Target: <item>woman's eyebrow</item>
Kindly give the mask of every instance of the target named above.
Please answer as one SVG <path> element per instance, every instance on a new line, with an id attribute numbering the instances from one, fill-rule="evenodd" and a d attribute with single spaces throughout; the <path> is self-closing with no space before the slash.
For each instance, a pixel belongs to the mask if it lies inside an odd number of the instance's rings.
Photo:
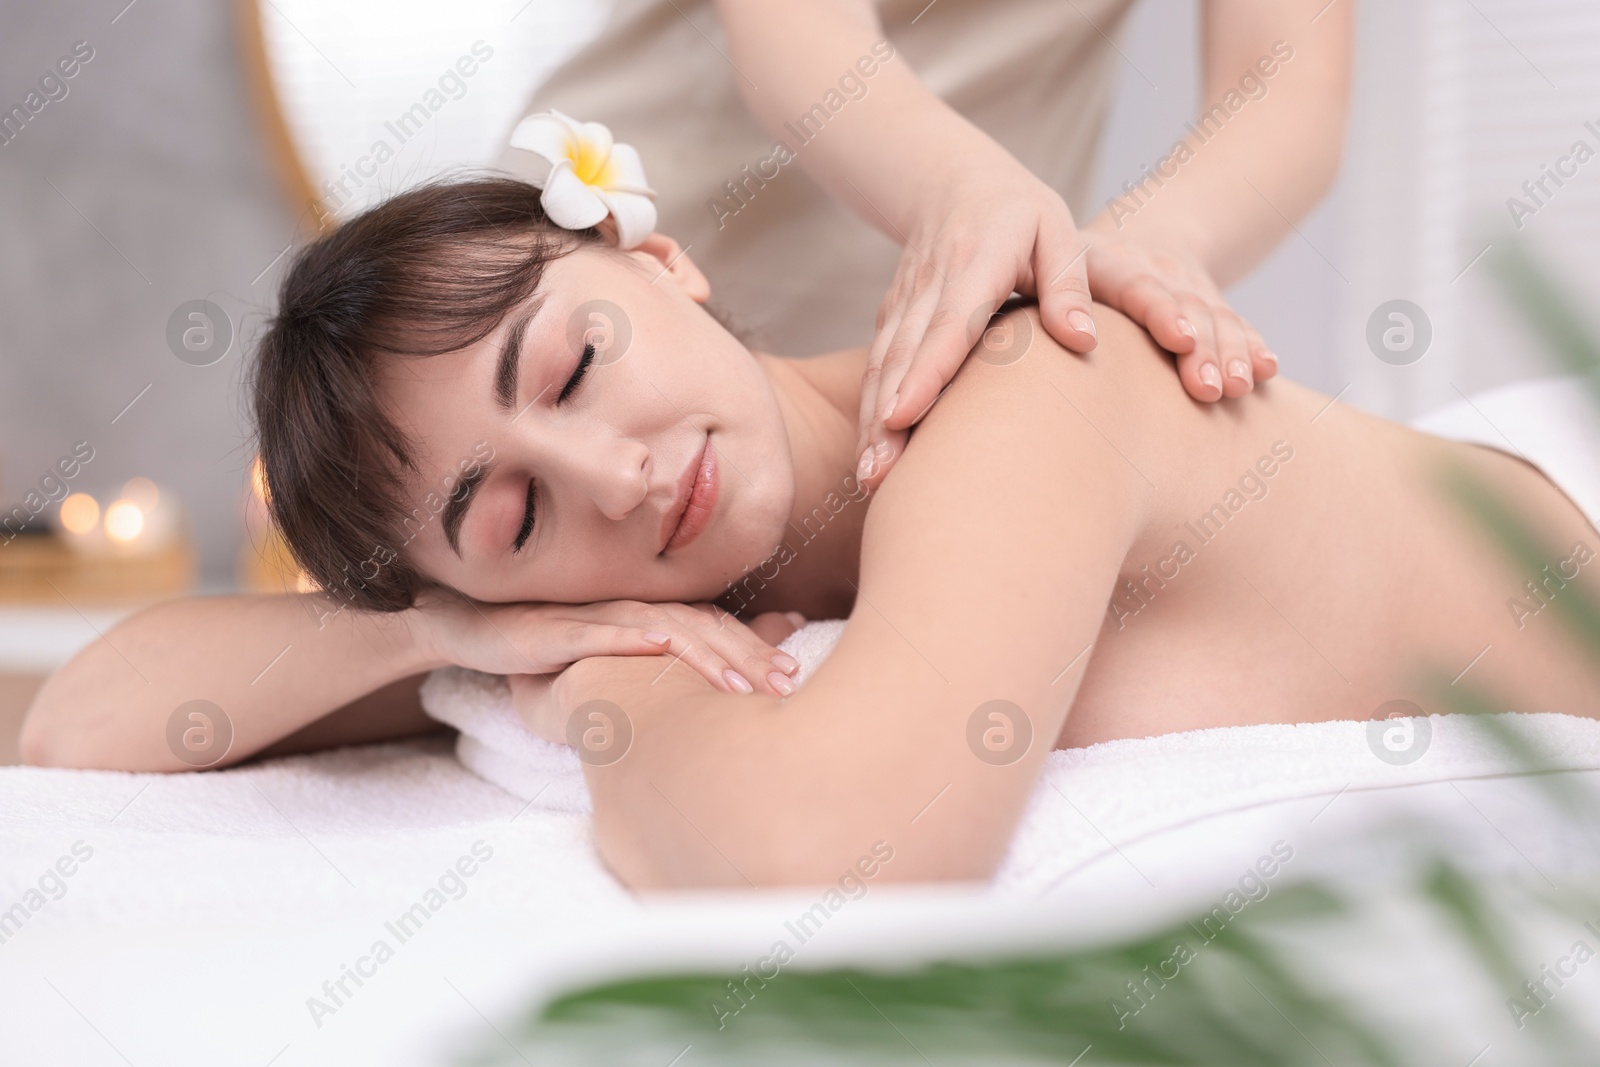
<path id="1" fill-rule="evenodd" d="M 520 315 L 513 321 L 504 338 L 495 373 L 493 395 L 494 403 L 503 410 L 510 411 L 515 402 L 522 351 L 522 342 L 532 318 L 537 314 L 543 302 L 542 298 L 538 298 Z"/>
<path id="2" fill-rule="evenodd" d="M 461 555 L 458 541 L 460 528 L 467 510 L 479 487 L 493 470 L 493 464 L 483 464 L 471 473 L 464 475 L 450 496 L 442 516 L 442 526 L 448 545 L 459 559 Z"/>

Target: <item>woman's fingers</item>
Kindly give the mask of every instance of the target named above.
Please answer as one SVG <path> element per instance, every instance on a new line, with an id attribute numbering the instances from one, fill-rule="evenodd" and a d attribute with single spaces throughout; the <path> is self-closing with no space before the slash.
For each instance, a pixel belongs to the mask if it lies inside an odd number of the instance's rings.
<path id="1" fill-rule="evenodd" d="M 542 674 L 560 670 L 580 659 L 612 655 L 656 655 L 666 650 L 672 638 L 665 626 L 655 631 L 636 625 L 614 623 L 575 617 L 581 608 L 563 618 L 553 617 L 547 609 L 533 609 L 538 612 L 525 627 L 503 621 L 494 625 L 501 639 L 507 641 L 516 652 L 517 673 Z"/>
<path id="2" fill-rule="evenodd" d="M 527 666 L 529 673 L 561 669 L 577 660 L 604 655 L 672 655 L 702 675 L 712 685 L 727 692 L 748 692 L 755 689 L 784 695 L 778 686 L 766 682 L 766 675 L 776 669 L 786 675 L 799 667 L 797 663 L 755 634 L 730 614 L 706 603 L 701 611 L 685 604 L 614 601 L 573 608 L 564 625 L 547 626 L 533 637 L 541 664 Z M 600 621 L 609 618 L 627 618 L 623 624 Z"/>
<path id="3" fill-rule="evenodd" d="M 686 614 L 686 624 L 697 632 L 699 643 L 681 653 L 686 661 L 700 671 L 716 686 L 724 691 L 745 693 L 759 691 L 787 697 L 795 689 L 788 677 L 798 669 L 798 662 L 770 645 L 732 615 L 708 603 L 695 605 L 678 605 Z"/>

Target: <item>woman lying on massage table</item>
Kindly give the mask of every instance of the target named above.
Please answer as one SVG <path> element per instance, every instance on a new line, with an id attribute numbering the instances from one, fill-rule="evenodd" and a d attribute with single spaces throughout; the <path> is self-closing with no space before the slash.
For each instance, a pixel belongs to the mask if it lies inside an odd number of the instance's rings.
<path id="1" fill-rule="evenodd" d="M 1594 538 L 1579 510 L 1535 468 L 1502 452 L 1441 440 L 1346 407 L 1288 380 L 1259 383 L 1255 395 L 1206 405 L 1190 399 L 1150 337 L 1107 307 L 1097 308 L 1099 347 L 1082 357 L 1053 343 L 1029 307 L 1004 312 L 921 423 L 876 494 L 859 490 L 854 452 L 865 349 L 794 361 L 751 351 L 706 311 L 707 281 L 671 240 L 657 235 L 630 251 L 547 222 L 534 187 L 492 179 L 407 192 L 308 247 L 291 270 L 256 370 L 256 407 L 273 515 L 323 594 L 172 601 L 128 618 L 47 682 L 25 724 L 24 755 L 31 763 L 144 770 L 184 769 L 166 741 L 172 709 L 195 697 L 214 701 L 232 721 L 232 763 L 341 708 L 368 720 L 321 742 L 415 732 L 419 676 L 448 662 L 511 675 L 513 697 L 532 729 L 561 741 L 581 704 L 609 700 L 631 725 L 632 745 L 618 761 L 587 766 L 599 850 L 631 886 L 828 882 L 881 839 L 893 844 L 895 879 L 982 879 L 997 865 L 1049 748 L 1231 724 L 1361 719 L 1395 698 L 1433 708 L 1424 668 L 1453 676 L 1473 660 L 1471 680 L 1533 712 L 1597 708 L 1600 680 L 1552 619 L 1518 620 L 1505 607 L 1525 579 L 1435 486 L 1441 463 L 1455 462 L 1509 499 L 1548 543 L 1587 564 Z M 798 692 L 766 662 L 772 649 L 725 613 L 682 606 L 714 598 L 775 642 L 794 628 L 778 611 L 849 619 L 833 653 Z M 597 308 L 611 320 L 609 337 L 586 330 Z M 667 649 L 643 639 L 646 628 L 667 632 Z M 1574 581 L 1600 595 L 1592 566 Z"/>

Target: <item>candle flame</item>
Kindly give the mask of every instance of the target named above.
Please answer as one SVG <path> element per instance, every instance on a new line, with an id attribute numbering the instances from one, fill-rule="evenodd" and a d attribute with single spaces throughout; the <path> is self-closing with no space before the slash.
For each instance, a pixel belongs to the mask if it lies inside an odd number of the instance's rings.
<path id="1" fill-rule="evenodd" d="M 131 501 L 123 499 L 112 504 L 106 509 L 105 518 L 106 533 L 112 540 L 121 543 L 127 543 L 137 538 L 144 526 L 144 516 L 138 506 Z"/>

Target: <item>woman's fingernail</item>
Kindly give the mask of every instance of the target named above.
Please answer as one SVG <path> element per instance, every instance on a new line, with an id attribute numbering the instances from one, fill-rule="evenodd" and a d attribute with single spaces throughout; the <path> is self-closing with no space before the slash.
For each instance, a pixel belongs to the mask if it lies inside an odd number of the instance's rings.
<path id="1" fill-rule="evenodd" d="M 858 478 L 867 478 L 871 476 L 877 464 L 873 449 L 869 448 L 863 452 L 857 470 Z"/>
<path id="2" fill-rule="evenodd" d="M 1176 320 L 1176 327 L 1179 332 L 1193 339 L 1197 338 L 1197 333 L 1193 325 L 1186 318 L 1180 317 Z"/>
<path id="3" fill-rule="evenodd" d="M 785 697 L 791 695 L 795 690 L 794 684 L 785 676 L 776 672 L 772 672 L 767 675 L 767 680 L 772 687 Z"/>
<path id="4" fill-rule="evenodd" d="M 643 635 L 646 640 L 659 644 L 669 644 L 671 640 L 670 635 L 664 633 L 651 631 L 653 632 L 648 632 Z"/>
<path id="5" fill-rule="evenodd" d="M 1249 369 L 1247 365 L 1243 360 L 1235 359 L 1228 362 L 1228 376 L 1244 381 L 1249 381 Z"/>
<path id="6" fill-rule="evenodd" d="M 784 653 L 778 652 L 772 657 L 772 661 L 785 673 L 793 673 L 799 669 L 799 664 L 796 660 Z"/>
<path id="7" fill-rule="evenodd" d="M 730 668 L 723 671 L 723 677 L 731 687 L 742 693 L 753 693 L 753 687 L 743 676 Z"/>
<path id="8" fill-rule="evenodd" d="M 1213 388 L 1221 389 L 1221 378 L 1217 366 L 1213 363 L 1208 362 L 1202 364 L 1198 373 L 1202 383 Z"/>
<path id="9" fill-rule="evenodd" d="M 898 399 L 898 394 L 894 394 L 890 399 L 881 414 L 880 421 L 886 421 L 892 414 L 896 406 Z"/>
<path id="10" fill-rule="evenodd" d="M 1088 334 L 1092 337 L 1097 337 L 1097 332 L 1092 318 L 1086 313 L 1080 310 L 1074 310 L 1068 314 L 1067 318 L 1070 325 L 1077 331 Z"/>
<path id="11" fill-rule="evenodd" d="M 804 627 L 807 622 L 806 617 L 802 614 L 796 611 L 789 611 L 784 614 L 797 628 Z"/>
<path id="12" fill-rule="evenodd" d="M 1270 350 L 1266 350 L 1262 357 L 1274 367 L 1278 367 L 1279 360 L 1275 353 Z"/>

